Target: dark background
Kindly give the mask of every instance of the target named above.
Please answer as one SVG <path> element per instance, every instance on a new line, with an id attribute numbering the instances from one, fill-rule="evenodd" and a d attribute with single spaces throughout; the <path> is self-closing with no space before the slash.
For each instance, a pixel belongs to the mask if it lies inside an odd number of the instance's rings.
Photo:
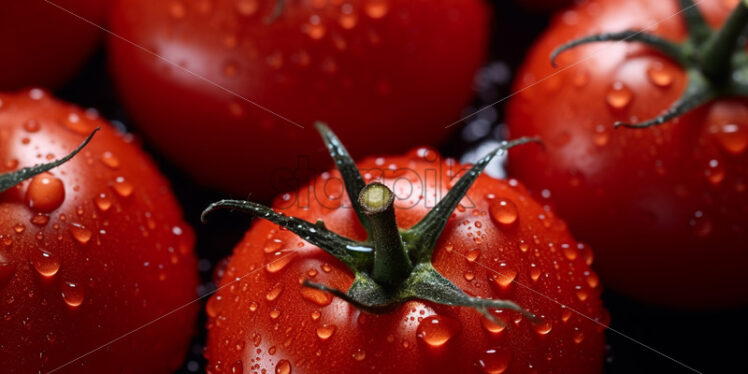
<path id="1" fill-rule="evenodd" d="M 619 332 L 701 372 L 710 373 L 748 373 L 748 309 L 712 311 L 687 311 L 659 308 L 641 304 L 613 292 L 606 291 L 602 297 L 612 316 L 611 329 L 607 331 L 608 350 L 605 369 L 606 373 L 685 373 L 692 372 L 669 359 L 623 336 Z M 209 226 L 199 223 L 199 214 L 207 204 L 232 195 L 199 187 L 146 143 L 145 148 L 154 156 L 161 169 L 170 179 L 175 192 L 183 207 L 186 219 L 195 229 L 197 236 L 197 252 L 200 259 L 200 271 L 204 283 L 199 291 L 202 295 L 215 289 L 210 277 L 214 267 L 223 258 L 227 256 L 249 226 L 250 220 L 237 215 L 216 215 Z M 522 61 L 527 48 L 549 23 L 547 14 L 523 10 L 507 0 L 494 0 L 496 17 L 491 52 L 491 61 L 476 82 L 477 95 L 473 107 L 478 108 L 494 102 L 510 93 L 510 78 L 504 72 L 514 72 Z M 83 106 L 97 108 L 107 118 L 119 121 L 137 134 L 137 129 L 118 104 L 107 70 L 106 53 L 102 48 L 91 60 L 85 69 L 76 79 L 56 93 L 61 98 Z M 503 103 L 495 106 L 497 117 L 490 131 L 470 131 L 464 126 L 457 126 L 462 135 L 454 137 L 440 148 L 445 155 L 458 158 L 469 149 L 484 141 L 499 138 L 502 131 Z M 196 328 L 200 333 L 195 339 L 183 367 L 178 373 L 203 372 L 202 348 L 205 340 L 204 329 L 205 317 L 203 312 Z"/>

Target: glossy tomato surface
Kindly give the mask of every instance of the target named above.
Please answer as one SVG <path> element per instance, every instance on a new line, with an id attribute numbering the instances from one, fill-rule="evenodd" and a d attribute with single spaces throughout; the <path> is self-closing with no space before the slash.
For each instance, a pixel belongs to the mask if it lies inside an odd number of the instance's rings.
<path id="1" fill-rule="evenodd" d="M 62 157 L 77 147 L 94 128 L 102 127 L 87 147 L 66 164 L 24 182 L 0 195 L 0 344 L 0 358 L 3 373 L 55 372 L 60 373 L 169 373 L 179 367 L 191 335 L 197 304 L 184 306 L 194 299 L 197 279 L 192 230 L 185 224 L 169 186 L 150 160 L 134 143 L 131 135 L 121 134 L 91 111 L 85 111 L 51 98 L 42 90 L 35 89 L 17 94 L 0 94 L 0 172 L 7 172 Z M 184 307 L 140 330 L 135 329 L 179 308 Z"/>
<path id="2" fill-rule="evenodd" d="M 149 141 L 203 184 L 266 200 L 284 191 L 297 189 L 304 181 L 328 168 L 323 147 L 317 141 L 312 121 L 326 121 L 358 156 L 375 152 L 404 152 L 416 143 L 436 144 L 450 133 L 444 127 L 457 118 L 472 94 L 473 75 L 484 59 L 488 33 L 488 7 L 482 0 L 450 1 L 443 0 L 289 1 L 276 21 L 266 22 L 277 2 L 268 0 L 168 1 L 133 0 L 116 2 L 112 22 L 113 32 L 161 57 L 157 57 L 115 37 L 110 40 L 112 69 L 123 103 Z M 269 110 L 296 123 L 289 123 Z M 304 170 L 292 176 L 297 167 Z"/>
<path id="3" fill-rule="evenodd" d="M 593 258 L 589 247 L 575 242 L 562 221 L 529 197 L 522 185 L 480 176 L 451 218 L 435 249 L 433 264 L 438 271 L 470 295 L 511 300 L 540 317 L 535 323 L 515 312 L 505 311 L 496 314 L 507 326 L 495 325 L 470 308 L 441 306 L 419 301 L 408 302 L 383 315 L 368 314 L 324 292 L 302 288 L 301 283 L 305 279 L 346 290 L 354 279 L 346 267 L 318 248 L 266 221 L 257 221 L 237 247 L 222 274 L 218 292 L 207 304 L 209 338 L 207 347 L 208 373 L 240 371 L 288 373 L 518 373 L 549 372 L 599 373 L 602 367 L 603 331 L 608 318 L 599 298 L 601 287 L 594 272 L 588 268 Z M 435 151 L 420 149 L 403 156 L 367 159 L 359 164 L 367 182 L 378 180 L 391 187 L 398 197 L 395 203 L 399 227 L 408 229 L 423 216 L 458 178 L 452 178 L 466 170 L 463 166 L 440 158 Z M 344 192 L 338 171 L 323 174 L 308 186 L 275 201 L 280 212 L 312 221 L 322 219 L 331 231 L 362 241 L 364 234 Z"/>
<path id="4" fill-rule="evenodd" d="M 634 122 L 656 117 L 680 97 L 687 82 L 684 70 L 668 59 L 639 44 L 608 43 L 578 47 L 561 55 L 558 70 L 548 63 L 551 50 L 572 39 L 597 33 L 643 28 L 659 22 L 654 34 L 676 41 L 685 40 L 686 29 L 676 1 L 631 1 L 601 0 L 587 2 L 559 16 L 532 49 L 516 81 L 515 90 L 529 87 L 517 95 L 508 108 L 508 123 L 513 137 L 526 135 L 539 136 L 546 141 L 546 152 L 523 147 L 510 155 L 510 171 L 537 193 L 549 194 L 574 233 L 596 248 L 596 265 L 607 285 L 641 299 L 658 304 L 699 307 L 727 306 L 748 302 L 748 274 L 743 269 L 748 260 L 748 114 L 748 102 L 744 99 L 720 99 L 671 122 L 645 130 L 613 129 L 614 121 Z M 708 1 L 697 4 L 712 26 L 720 26 L 736 2 Z"/>
<path id="5" fill-rule="evenodd" d="M 0 15 L 0 48 L 3 52 L 0 61 L 0 89 L 9 90 L 39 85 L 50 87 L 56 87 L 64 83 L 74 75 L 90 55 L 100 38 L 101 30 L 78 17 L 80 17 L 100 25 L 104 23 L 106 10 L 109 6 L 110 0 L 5 0 L 2 4 Z"/>

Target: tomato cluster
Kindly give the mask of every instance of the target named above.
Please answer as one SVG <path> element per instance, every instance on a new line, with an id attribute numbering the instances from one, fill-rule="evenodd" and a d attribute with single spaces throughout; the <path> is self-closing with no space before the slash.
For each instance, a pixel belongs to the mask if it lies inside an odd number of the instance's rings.
<path id="1" fill-rule="evenodd" d="M 474 95 L 476 73 L 486 61 L 491 39 L 492 8 L 482 0 L 169 0 L 9 0 L 0 13 L 0 97 L 0 345 L 4 373 L 171 373 L 182 365 L 204 299 L 205 373 L 602 373 L 610 317 L 602 302 L 603 284 L 636 300 L 670 307 L 710 309 L 748 305 L 748 161 L 747 1 L 637 0 L 517 0 L 506 9 L 560 10 L 525 58 L 506 102 L 506 128 L 513 141 L 501 142 L 474 164 L 463 164 L 429 147 L 446 144 L 463 120 L 481 116 L 470 128 L 488 132 L 489 108 L 506 99 L 465 111 Z M 197 213 L 184 216 L 179 202 L 193 204 L 196 195 L 204 223 L 224 208 L 258 217 L 228 257 L 215 266 L 213 282 L 200 287 L 198 273 L 210 270 L 195 255 Z M 117 93 L 112 116 L 134 122 L 137 136 L 103 119 L 97 111 L 56 100 L 50 91 L 71 81 L 97 47 L 107 49 L 107 94 Z M 499 180 L 482 173 L 491 161 L 508 153 L 508 180 Z M 197 250 L 227 255 L 227 245 L 203 242 Z M 227 199 L 202 207 L 218 193 L 251 197 L 252 201 Z M 157 154 L 158 165 L 143 151 L 138 136 Z M 188 175 L 169 170 L 164 177 L 158 168 L 172 163 Z"/>

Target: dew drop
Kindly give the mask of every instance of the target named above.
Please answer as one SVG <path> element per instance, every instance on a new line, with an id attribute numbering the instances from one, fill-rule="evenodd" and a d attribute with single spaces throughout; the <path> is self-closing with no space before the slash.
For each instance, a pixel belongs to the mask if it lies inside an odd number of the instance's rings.
<path id="1" fill-rule="evenodd" d="M 333 335 L 336 330 L 336 326 L 334 325 L 329 325 L 325 324 L 320 326 L 316 329 L 316 334 L 319 339 L 323 341 L 327 340 Z"/>
<path id="2" fill-rule="evenodd" d="M 582 331 L 575 327 L 573 331 L 572 336 L 574 343 L 579 344 L 584 340 L 584 334 Z"/>
<path id="3" fill-rule="evenodd" d="M 626 108 L 631 102 L 633 98 L 633 94 L 630 90 L 626 85 L 619 81 L 614 83 L 611 87 L 606 95 L 606 101 L 611 108 L 616 110 L 620 110 Z"/>
<path id="4" fill-rule="evenodd" d="M 502 199 L 496 203 L 491 205 L 490 210 L 490 214 L 494 221 L 500 225 L 504 226 L 508 226 L 512 225 L 517 222 L 519 214 L 517 206 L 511 201 Z"/>
<path id="5" fill-rule="evenodd" d="M 272 319 L 276 319 L 280 316 L 281 312 L 279 309 L 275 308 L 269 313 L 269 317 Z"/>
<path id="6" fill-rule="evenodd" d="M 173 1 L 170 6 L 169 10 L 172 17 L 172 18 L 177 19 L 181 19 L 185 17 L 186 13 L 186 9 L 184 5 L 179 1 Z"/>
<path id="7" fill-rule="evenodd" d="M 303 298 L 311 302 L 321 306 L 325 306 L 329 305 L 332 301 L 332 296 L 328 293 L 321 290 L 311 288 L 307 287 L 302 287 L 300 291 Z"/>
<path id="8" fill-rule="evenodd" d="M 511 355 L 508 351 L 497 348 L 487 350 L 481 354 L 480 358 L 476 364 L 485 374 L 500 374 L 505 372 L 509 365 L 511 359 Z"/>
<path id="9" fill-rule="evenodd" d="M 266 295 L 266 299 L 267 301 L 271 301 L 275 300 L 282 292 L 283 290 L 283 286 L 281 283 L 277 283 Z"/>
<path id="10" fill-rule="evenodd" d="M 547 335 L 552 329 L 552 324 L 551 320 L 542 315 L 535 318 L 537 319 L 530 322 L 534 331 L 540 335 Z"/>
<path id="11" fill-rule="evenodd" d="M 585 279 L 590 288 L 596 288 L 599 284 L 599 278 L 597 274 L 595 272 L 591 271 L 584 271 Z"/>
<path id="12" fill-rule="evenodd" d="M 24 232 L 26 228 L 25 225 L 19 223 L 13 226 L 14 231 L 18 234 L 20 234 Z"/>
<path id="13" fill-rule="evenodd" d="M 35 211 L 45 213 L 53 211 L 61 205 L 65 198 L 65 188 L 63 182 L 48 172 L 44 172 L 32 178 L 30 183 L 26 192 L 26 201 L 29 207 Z"/>
<path id="14" fill-rule="evenodd" d="M 31 261 L 32 265 L 37 271 L 41 275 L 48 278 L 53 276 L 59 271 L 60 265 L 60 261 L 59 257 L 52 253 L 46 251 L 42 249 L 37 250 L 32 252 L 31 257 Z"/>
<path id="15" fill-rule="evenodd" d="M 24 122 L 23 126 L 24 130 L 30 133 L 34 133 L 39 131 L 40 129 L 40 125 L 38 121 L 31 119 Z"/>
<path id="16" fill-rule="evenodd" d="M 255 14 L 259 8 L 259 0 L 236 0 L 236 9 L 239 14 L 245 16 L 251 16 Z"/>
<path id="17" fill-rule="evenodd" d="M 206 304 L 206 313 L 209 317 L 214 318 L 221 312 L 223 305 L 223 297 L 220 295 L 215 295 L 210 298 Z"/>
<path id="18" fill-rule="evenodd" d="M 466 256 L 467 261 L 471 262 L 475 262 L 476 260 L 480 255 L 480 249 L 478 248 L 476 248 L 471 250 L 466 254 L 465 258 Z"/>
<path id="19" fill-rule="evenodd" d="M 361 349 L 357 349 L 357 351 L 353 353 L 352 357 L 357 361 L 361 361 L 365 359 L 366 355 L 365 351 L 364 351 Z"/>
<path id="20" fill-rule="evenodd" d="M 0 285 L 3 284 L 11 278 L 15 272 L 16 266 L 14 262 L 10 260 L 9 255 L 0 250 Z"/>
<path id="21" fill-rule="evenodd" d="M 101 193 L 95 197 L 94 200 L 96 206 L 100 211 L 105 212 L 109 210 L 113 204 L 114 202 L 112 198 L 109 194 L 105 193 Z"/>
<path id="22" fill-rule="evenodd" d="M 368 16 L 374 19 L 378 19 L 383 17 L 389 12 L 389 7 L 388 0 L 367 0 L 365 7 L 365 11 Z"/>
<path id="23" fill-rule="evenodd" d="M 119 176 L 115 180 L 112 186 L 116 194 L 122 197 L 129 197 L 132 193 L 135 187 L 131 183 L 125 180 L 124 177 Z"/>
<path id="24" fill-rule="evenodd" d="M 243 374 L 244 370 L 243 368 L 243 364 L 242 360 L 237 360 L 231 367 L 231 374 Z"/>
<path id="25" fill-rule="evenodd" d="M 500 270 L 493 278 L 494 283 L 501 289 L 505 289 L 509 287 L 516 277 L 517 271 L 509 268 L 505 268 Z"/>
<path id="26" fill-rule="evenodd" d="M 668 87 L 672 84 L 673 80 L 673 75 L 672 71 L 668 68 L 661 62 L 657 61 L 659 62 L 652 63 L 647 70 L 647 75 L 651 83 L 659 87 L 663 88 Z"/>
<path id="27" fill-rule="evenodd" d="M 496 335 L 502 332 L 505 328 L 505 324 L 499 324 L 495 323 L 487 318 L 483 317 L 482 316 L 481 320 L 483 328 L 490 333 Z"/>
<path id="28" fill-rule="evenodd" d="M 290 374 L 292 370 L 290 362 L 286 360 L 280 360 L 277 364 L 275 368 L 275 373 L 278 374 Z"/>
<path id="29" fill-rule="evenodd" d="M 60 291 L 63 299 L 67 305 L 73 308 L 79 307 L 83 302 L 85 295 L 84 290 L 82 285 L 74 282 L 63 282 L 60 286 Z"/>
<path id="30" fill-rule="evenodd" d="M 258 303 L 253 301 L 253 302 L 250 303 L 249 310 L 253 312 L 257 310 L 259 305 L 258 304 Z"/>
<path id="31" fill-rule="evenodd" d="M 416 332 L 418 337 L 430 347 L 441 347 L 459 332 L 459 323 L 447 317 L 434 315 L 424 318 L 419 324 Z"/>
<path id="32" fill-rule="evenodd" d="M 353 6 L 350 4 L 345 4 L 341 6 L 341 13 L 339 21 L 340 26 L 344 29 L 352 29 L 357 25 L 358 21 L 358 16 L 354 12 Z"/>
<path id="33" fill-rule="evenodd" d="M 282 252 L 278 251 L 274 255 L 267 264 L 265 268 L 268 273 L 276 273 L 280 271 L 284 268 L 297 256 L 298 252 Z"/>
<path id="34" fill-rule="evenodd" d="M 32 217 L 30 221 L 33 224 L 37 226 L 42 226 L 46 225 L 49 221 L 49 215 L 44 214 L 42 213 L 38 213 L 38 214 Z"/>
<path id="35" fill-rule="evenodd" d="M 729 153 L 735 155 L 743 154 L 748 148 L 748 126 L 740 124 L 723 124 L 712 131 L 715 138 L 722 148 Z"/>
<path id="36" fill-rule="evenodd" d="M 84 245 L 89 242 L 92 237 L 92 231 L 88 229 L 84 226 L 78 223 L 71 223 L 69 230 L 74 239 L 80 243 Z"/>
<path id="37" fill-rule="evenodd" d="M 726 172 L 724 167 L 721 162 L 715 159 L 709 160 L 708 166 L 704 173 L 704 174 L 707 179 L 711 184 L 716 186 L 720 184 L 724 180 Z"/>
<path id="38" fill-rule="evenodd" d="M 309 23 L 305 25 L 305 30 L 307 34 L 310 38 L 314 40 L 318 40 L 324 37 L 326 33 L 326 28 L 324 24 L 322 24 L 320 17 L 317 15 L 312 15 L 309 20 Z"/>
<path id="39" fill-rule="evenodd" d="M 111 169 L 118 169 L 120 165 L 120 162 L 118 158 L 114 156 L 111 152 L 107 151 L 102 154 L 100 158 L 101 162 L 106 166 Z"/>
<path id="40" fill-rule="evenodd" d="M 539 278 L 541 274 L 541 272 L 540 268 L 538 268 L 536 264 L 532 263 L 530 265 L 530 276 L 533 281 L 537 281 Z"/>

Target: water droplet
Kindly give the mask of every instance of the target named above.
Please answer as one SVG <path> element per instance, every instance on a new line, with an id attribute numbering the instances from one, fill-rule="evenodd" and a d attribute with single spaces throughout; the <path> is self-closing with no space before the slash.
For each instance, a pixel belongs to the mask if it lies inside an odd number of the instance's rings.
<path id="1" fill-rule="evenodd" d="M 542 273 L 539 267 L 537 267 L 537 265 L 533 263 L 531 263 L 530 266 L 530 276 L 533 281 L 537 281 Z"/>
<path id="2" fill-rule="evenodd" d="M 354 7 L 350 4 L 343 4 L 341 7 L 341 14 L 339 19 L 339 23 L 343 29 L 351 29 L 355 27 L 358 22 L 358 16 L 354 12 Z"/>
<path id="3" fill-rule="evenodd" d="M 724 180 L 726 172 L 724 167 L 721 162 L 715 159 L 709 160 L 708 166 L 704 173 L 708 181 L 713 185 L 718 185 Z"/>
<path id="4" fill-rule="evenodd" d="M 243 364 L 242 360 L 237 360 L 231 367 L 231 374 L 242 374 L 244 373 Z"/>
<path id="5" fill-rule="evenodd" d="M 328 293 L 317 289 L 306 287 L 302 287 L 300 291 L 303 298 L 309 301 L 321 306 L 325 306 L 329 305 L 332 301 L 332 296 Z"/>
<path id="6" fill-rule="evenodd" d="M 268 273 L 276 273 L 282 270 L 286 266 L 297 256 L 298 252 L 293 251 L 291 252 L 279 252 L 274 253 L 274 256 L 270 259 L 265 268 Z"/>
<path id="7" fill-rule="evenodd" d="M 92 237 L 92 231 L 88 229 L 84 226 L 78 223 L 71 223 L 69 230 L 74 239 L 81 244 L 85 244 L 89 242 Z"/>
<path id="8" fill-rule="evenodd" d="M 388 0 L 368 0 L 365 6 L 365 11 L 368 16 L 374 19 L 378 19 L 383 17 L 389 12 L 389 7 Z"/>
<path id="9" fill-rule="evenodd" d="M 49 221 L 49 215 L 41 213 L 38 213 L 38 214 L 32 217 L 30 221 L 33 224 L 38 226 L 42 226 L 46 225 Z"/>
<path id="10" fill-rule="evenodd" d="M 490 208 L 490 213 L 495 222 L 501 225 L 506 226 L 512 225 L 517 222 L 519 214 L 517 207 L 513 202 L 509 200 L 501 199 L 496 203 L 492 204 Z"/>
<path id="11" fill-rule="evenodd" d="M 318 40 L 324 37 L 326 33 L 326 28 L 324 24 L 322 24 L 321 19 L 318 15 L 313 15 L 309 18 L 309 22 L 305 25 L 304 24 L 304 29 L 307 34 L 310 38 L 314 40 Z"/>
<path id="12" fill-rule="evenodd" d="M 223 305 L 223 297 L 216 294 L 207 301 L 206 306 L 206 313 L 209 317 L 214 318 L 221 312 Z"/>
<path id="13" fill-rule="evenodd" d="M 650 81 L 655 85 L 663 88 L 668 87 L 672 84 L 673 80 L 673 74 L 671 69 L 667 67 L 661 62 L 657 61 L 650 65 L 647 71 L 647 75 Z"/>
<path id="14" fill-rule="evenodd" d="M 602 125 L 595 126 L 595 131 L 593 135 L 593 141 L 597 147 L 603 147 L 608 144 L 610 138 L 610 134 L 607 126 Z"/>
<path id="15" fill-rule="evenodd" d="M 498 271 L 498 273 L 493 275 L 493 279 L 494 283 L 501 289 L 505 289 L 509 287 L 516 277 L 518 271 L 508 268 L 503 268 Z"/>
<path id="16" fill-rule="evenodd" d="M 9 255 L 0 250 L 0 285 L 3 284 L 11 278 L 15 272 L 16 266 L 14 262 L 10 260 Z"/>
<path id="17" fill-rule="evenodd" d="M 470 271 L 465 271 L 463 275 L 464 277 L 467 281 L 471 281 L 475 278 L 475 274 L 474 273 Z"/>
<path id="18" fill-rule="evenodd" d="M 73 308 L 76 308 L 82 304 L 85 295 L 84 290 L 82 285 L 74 282 L 63 282 L 60 286 L 60 291 L 63 299 L 67 305 Z"/>
<path id="19" fill-rule="evenodd" d="M 417 337 L 431 347 L 441 347 L 459 332 L 459 326 L 458 322 L 447 317 L 441 316 L 430 316 L 423 319 L 419 324 L 417 330 Z"/>
<path id="20" fill-rule="evenodd" d="M 721 125 L 717 128 L 713 128 L 712 131 L 715 138 L 724 150 L 731 154 L 736 155 L 742 154 L 744 152 L 748 149 L 748 126 L 740 124 L 733 124 L 730 123 Z"/>
<path id="21" fill-rule="evenodd" d="M 500 374 L 505 372 L 509 365 L 511 359 L 511 355 L 508 351 L 498 348 L 494 348 L 486 351 L 481 354 L 480 358 L 476 364 L 485 374 Z"/>
<path id="22" fill-rule="evenodd" d="M 576 327 L 575 327 L 572 334 L 573 339 L 574 343 L 579 344 L 584 340 L 584 333 Z"/>
<path id="23" fill-rule="evenodd" d="M 567 243 L 562 243 L 561 247 L 564 255 L 567 259 L 571 261 L 575 260 L 578 256 L 578 250 L 573 246 Z"/>
<path id="24" fill-rule="evenodd" d="M 280 316 L 281 312 L 279 309 L 275 308 L 269 313 L 269 317 L 272 319 L 276 319 Z"/>
<path id="25" fill-rule="evenodd" d="M 552 324 L 551 320 L 541 315 L 534 320 L 530 322 L 532 326 L 534 331 L 540 335 L 547 335 L 552 329 Z"/>
<path id="26" fill-rule="evenodd" d="M 466 259 L 470 262 L 475 262 L 477 258 L 478 258 L 480 254 L 480 249 L 478 248 L 476 248 L 471 250 L 465 255 Z"/>
<path id="27" fill-rule="evenodd" d="M 267 301 L 271 301 L 275 300 L 282 292 L 283 290 L 283 286 L 281 283 L 277 283 L 272 289 L 270 289 L 266 295 L 266 299 Z"/>
<path id="28" fill-rule="evenodd" d="M 132 193 L 135 187 L 131 183 L 125 180 L 124 177 L 119 176 L 115 180 L 112 187 L 117 194 L 122 197 L 129 197 Z"/>
<path id="29" fill-rule="evenodd" d="M 249 309 L 253 312 L 257 310 L 259 305 L 258 304 L 258 303 L 253 301 L 253 302 L 250 303 Z"/>
<path id="30" fill-rule="evenodd" d="M 291 370 L 292 370 L 290 362 L 286 360 L 280 360 L 277 364 L 275 368 L 275 374 L 291 374 Z"/>
<path id="31" fill-rule="evenodd" d="M 239 14 L 245 16 L 251 16 L 255 14 L 259 8 L 259 0 L 236 0 L 236 9 Z"/>
<path id="32" fill-rule="evenodd" d="M 365 359 L 366 355 L 365 351 L 364 351 L 361 349 L 357 349 L 357 351 L 353 353 L 352 357 L 357 361 L 361 361 Z"/>
<path id="33" fill-rule="evenodd" d="M 482 318 L 481 320 L 483 328 L 492 334 L 493 334 L 495 335 L 501 333 L 505 328 L 506 323 L 500 324 L 495 323 L 487 318 L 483 317 Z M 498 320 L 499 317 L 494 315 Z"/>
<path id="34" fill-rule="evenodd" d="M 36 211 L 45 213 L 53 211 L 61 205 L 65 198 L 65 188 L 63 182 L 49 173 L 45 172 L 32 178 L 30 183 L 26 192 L 26 201 L 29 207 Z"/>
<path id="35" fill-rule="evenodd" d="M 32 251 L 31 255 L 31 261 L 32 265 L 37 271 L 41 275 L 48 278 L 53 276 L 59 271 L 60 265 L 60 261 L 59 257 L 52 253 L 46 251 L 42 249 L 35 250 L 37 251 Z"/>
<path id="36" fill-rule="evenodd" d="M 30 133 L 34 133 L 39 131 L 40 129 L 40 125 L 38 121 L 31 119 L 26 121 L 23 125 L 24 130 Z"/>
<path id="37" fill-rule="evenodd" d="M 23 233 L 25 230 L 25 225 L 19 223 L 19 224 L 14 225 L 13 228 L 16 233 L 19 234 Z"/>
<path id="38" fill-rule="evenodd" d="M 318 338 L 324 341 L 329 339 L 334 333 L 336 330 L 336 326 L 334 325 L 329 325 L 325 324 L 321 326 L 320 326 L 316 329 L 316 333 Z"/>
<path id="39" fill-rule="evenodd" d="M 597 274 L 595 272 L 591 271 L 584 271 L 585 279 L 590 288 L 596 288 L 599 284 L 599 278 Z"/>
<path id="40" fill-rule="evenodd" d="M 111 169 L 118 169 L 120 165 L 120 163 L 119 159 L 112 154 L 113 153 L 107 151 L 102 154 L 100 158 L 101 162 L 106 166 Z"/>
<path id="41" fill-rule="evenodd" d="M 111 196 L 107 193 L 101 193 L 95 197 L 94 200 L 95 204 L 100 211 L 104 212 L 108 211 L 111 207 L 113 205 L 114 201 Z"/>
<path id="42" fill-rule="evenodd" d="M 630 90 L 626 85 L 619 81 L 613 84 L 609 90 L 606 96 L 606 101 L 611 108 L 616 110 L 620 110 L 626 108 L 631 102 L 633 98 L 633 94 Z"/>
<path id="43" fill-rule="evenodd" d="M 173 1 L 170 6 L 169 11 L 170 11 L 170 15 L 175 19 L 181 19 L 185 17 L 186 13 L 186 9 L 184 5 L 179 1 Z"/>

